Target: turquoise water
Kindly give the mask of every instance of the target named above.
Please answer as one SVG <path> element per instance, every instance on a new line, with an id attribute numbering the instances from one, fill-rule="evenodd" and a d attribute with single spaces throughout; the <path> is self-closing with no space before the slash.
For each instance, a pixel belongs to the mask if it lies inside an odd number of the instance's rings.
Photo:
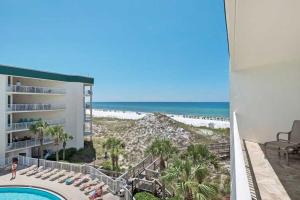
<path id="1" fill-rule="evenodd" d="M 96 109 L 113 110 L 127 111 L 142 112 L 157 112 L 170 114 L 185 115 L 203 116 L 222 117 L 229 118 L 229 102 L 94 102 L 92 107 Z"/>
<path id="2" fill-rule="evenodd" d="M 33 188 L 25 187 L 0 187 L 0 200 L 62 200 L 63 198 L 58 197 L 58 196 L 44 190 L 37 189 Z"/>

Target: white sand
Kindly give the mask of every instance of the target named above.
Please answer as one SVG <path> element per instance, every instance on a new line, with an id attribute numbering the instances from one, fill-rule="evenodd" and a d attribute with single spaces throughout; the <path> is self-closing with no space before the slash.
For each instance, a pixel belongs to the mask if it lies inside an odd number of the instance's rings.
<path id="1" fill-rule="evenodd" d="M 107 111 L 95 109 L 93 109 L 93 116 L 96 117 L 106 117 L 111 118 L 126 119 L 130 119 L 135 120 L 140 119 L 147 115 L 148 113 L 135 112 L 127 111 Z"/>
<path id="2" fill-rule="evenodd" d="M 190 125 L 197 127 L 204 126 L 214 128 L 228 128 L 230 127 L 230 123 L 229 121 L 225 121 L 213 119 L 204 119 L 200 117 L 199 119 L 197 118 L 189 118 L 182 115 L 172 115 L 168 114 L 168 116 L 177 121 L 185 124 Z M 105 117 L 123 119 L 131 119 L 135 120 L 140 119 L 147 115 L 152 113 L 135 112 L 127 111 L 110 111 L 95 109 L 93 109 L 93 116 L 96 117 Z"/>
<path id="3" fill-rule="evenodd" d="M 228 121 L 224 121 L 212 119 L 205 119 L 199 118 L 201 119 L 195 118 L 187 118 L 181 115 L 168 115 L 168 116 L 177 121 L 185 124 L 190 125 L 197 127 L 204 126 L 214 128 L 229 128 L 230 126 L 230 122 Z"/>

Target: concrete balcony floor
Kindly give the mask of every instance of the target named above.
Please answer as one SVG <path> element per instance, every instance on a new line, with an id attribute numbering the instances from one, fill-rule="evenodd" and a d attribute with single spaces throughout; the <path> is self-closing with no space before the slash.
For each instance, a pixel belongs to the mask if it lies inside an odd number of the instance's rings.
<path id="1" fill-rule="evenodd" d="M 252 171 L 254 175 L 253 179 L 255 180 L 259 193 L 260 198 L 263 200 L 288 200 L 290 199 L 295 200 L 299 199 L 300 195 L 300 154 L 291 155 L 289 161 L 289 166 L 287 163 L 283 155 L 281 158 L 278 155 L 277 149 L 273 146 L 270 145 L 267 150 L 267 158 L 265 157 L 263 149 L 263 145 L 253 142 L 245 141 L 245 145 L 248 155 L 249 162 L 251 163 Z"/>

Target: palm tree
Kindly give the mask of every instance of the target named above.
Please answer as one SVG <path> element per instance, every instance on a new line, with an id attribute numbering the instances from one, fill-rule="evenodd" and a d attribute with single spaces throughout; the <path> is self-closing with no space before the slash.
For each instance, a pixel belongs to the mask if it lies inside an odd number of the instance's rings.
<path id="1" fill-rule="evenodd" d="M 155 156 L 159 156 L 160 158 L 160 169 L 163 170 L 166 168 L 165 164 L 165 160 L 166 160 L 173 154 L 177 152 L 177 148 L 174 146 L 173 145 L 171 141 L 167 139 L 164 139 L 156 138 L 152 143 L 147 149 L 146 152 L 149 153 L 150 153 Z"/>
<path id="2" fill-rule="evenodd" d="M 47 133 L 48 123 L 40 119 L 38 121 L 30 125 L 29 130 L 33 132 L 33 133 L 35 133 L 33 134 L 38 136 L 38 140 L 40 141 L 39 153 L 39 157 L 43 158 L 43 143 L 44 137 Z"/>
<path id="3" fill-rule="evenodd" d="M 104 149 L 110 150 L 110 153 L 112 165 L 113 170 L 119 170 L 119 162 L 118 164 L 119 159 L 119 155 L 123 153 L 124 147 L 125 146 L 120 139 L 119 139 L 112 137 L 107 139 L 103 146 L 106 148 Z"/>
<path id="4" fill-rule="evenodd" d="M 212 164 L 215 168 L 218 168 L 218 160 L 216 156 L 210 152 L 207 146 L 202 144 L 192 144 L 187 148 L 187 152 L 185 156 L 191 157 L 193 164 L 204 163 L 208 164 L 208 165 Z"/>
<path id="5" fill-rule="evenodd" d="M 69 134 L 65 132 L 61 135 L 61 139 L 60 137 L 62 144 L 63 142 L 63 160 L 65 160 L 65 154 L 66 146 L 68 141 L 73 139 L 73 136 L 69 135 Z"/>
<path id="6" fill-rule="evenodd" d="M 60 160 L 59 159 L 59 146 L 62 141 L 62 137 L 63 138 L 65 133 L 64 130 L 63 126 L 52 126 L 47 128 L 49 129 L 47 130 L 48 134 L 52 136 L 55 140 L 55 143 L 54 143 L 56 147 L 56 161 Z"/>
<path id="7" fill-rule="evenodd" d="M 208 176 L 208 170 L 206 165 L 196 164 L 198 165 L 193 165 L 193 161 L 187 158 L 186 160 L 178 160 L 180 159 L 175 160 L 173 164 L 165 173 L 163 177 L 164 182 L 170 183 L 175 182 L 176 184 L 176 196 L 181 198 L 185 200 L 207 200 L 213 198 L 217 194 L 217 190 L 215 186 L 209 184 L 204 181 L 206 176 Z"/>

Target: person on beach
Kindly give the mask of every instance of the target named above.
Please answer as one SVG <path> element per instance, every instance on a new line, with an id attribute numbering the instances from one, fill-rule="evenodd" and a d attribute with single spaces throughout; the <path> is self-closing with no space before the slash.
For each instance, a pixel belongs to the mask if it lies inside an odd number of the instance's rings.
<path id="1" fill-rule="evenodd" d="M 18 162 L 14 161 L 13 160 L 11 168 L 12 174 L 11 180 L 15 179 L 16 177 L 17 167 L 17 163 Z"/>
<path id="2" fill-rule="evenodd" d="M 102 186 L 101 186 L 95 190 L 89 198 L 91 200 L 93 200 L 97 198 L 102 199 L 103 191 Z"/>

